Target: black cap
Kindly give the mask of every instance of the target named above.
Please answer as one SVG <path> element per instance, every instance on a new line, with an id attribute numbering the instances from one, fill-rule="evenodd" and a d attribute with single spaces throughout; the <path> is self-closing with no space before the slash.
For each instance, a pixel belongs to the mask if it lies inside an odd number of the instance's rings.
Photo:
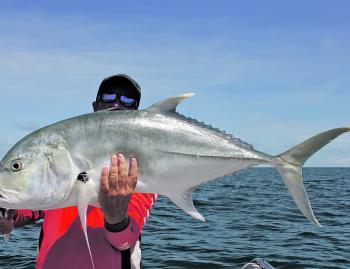
<path id="1" fill-rule="evenodd" d="M 130 77 L 124 74 L 118 74 L 106 78 L 101 82 L 96 98 L 96 102 L 99 98 L 100 94 L 107 92 L 109 93 L 114 92 L 122 93 L 137 100 L 137 105 L 136 110 L 138 107 L 140 102 L 141 96 L 141 89 L 137 82 Z"/>

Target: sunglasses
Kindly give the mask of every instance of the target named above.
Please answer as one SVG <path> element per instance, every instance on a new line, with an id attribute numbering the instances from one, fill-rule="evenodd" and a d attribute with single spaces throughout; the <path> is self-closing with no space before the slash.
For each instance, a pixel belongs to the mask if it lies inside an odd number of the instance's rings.
<path id="1" fill-rule="evenodd" d="M 106 103 L 112 103 L 116 101 L 118 101 L 124 106 L 128 108 L 135 107 L 137 106 L 137 100 L 134 98 L 129 97 L 122 94 L 114 93 L 102 93 L 99 97 L 99 101 Z"/>

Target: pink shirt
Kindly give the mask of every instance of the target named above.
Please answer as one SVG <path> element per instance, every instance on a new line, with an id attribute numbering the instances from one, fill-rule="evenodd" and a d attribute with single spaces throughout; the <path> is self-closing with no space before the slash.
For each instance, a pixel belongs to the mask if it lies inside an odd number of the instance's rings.
<path id="1" fill-rule="evenodd" d="M 93 268 L 84 236 L 76 207 L 70 207 L 68 208 L 45 211 L 45 216 L 43 226 L 43 238 L 37 260 L 36 269 L 71 269 L 82 268 L 86 269 Z M 93 258 L 96 269 L 114 268 L 121 269 L 121 251 L 129 248 L 133 246 L 139 237 L 142 229 L 148 217 L 156 198 L 155 194 L 146 194 L 134 193 L 128 207 L 128 213 L 130 220 L 129 224 L 124 230 L 116 232 L 111 232 L 106 229 L 104 225 L 104 216 L 102 210 L 91 206 L 88 208 L 87 217 L 88 235 Z M 23 226 L 19 224 L 32 218 L 38 212 L 26 210 L 19 210 L 18 215 L 15 222 L 15 226 Z"/>

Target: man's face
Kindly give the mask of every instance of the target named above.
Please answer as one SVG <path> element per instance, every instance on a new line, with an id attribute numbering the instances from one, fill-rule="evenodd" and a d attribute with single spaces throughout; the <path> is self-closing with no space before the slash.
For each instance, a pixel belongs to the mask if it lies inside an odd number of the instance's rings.
<path id="1" fill-rule="evenodd" d="M 94 101 L 93 104 L 94 111 L 109 110 L 136 110 L 137 108 L 137 101 L 135 98 L 131 97 L 126 94 L 118 92 L 111 91 L 107 91 L 107 92 L 102 93 L 98 96 L 97 101 Z"/>

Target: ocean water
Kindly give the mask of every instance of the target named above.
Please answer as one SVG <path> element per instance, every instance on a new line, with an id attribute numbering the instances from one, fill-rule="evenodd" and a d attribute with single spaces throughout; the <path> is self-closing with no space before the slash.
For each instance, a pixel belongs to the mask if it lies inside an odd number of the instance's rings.
<path id="1" fill-rule="evenodd" d="M 303 170 L 305 185 L 316 216 L 323 227 L 319 228 L 308 222 L 298 210 L 276 171 L 272 168 L 252 168 L 236 174 L 224 177 L 203 186 L 194 192 L 194 204 L 202 215 L 207 219 L 204 223 L 193 219 L 175 206 L 165 197 L 160 196 L 144 229 L 142 237 L 143 247 L 143 269 L 159 268 L 175 269 L 186 268 L 203 268 L 238 269 L 255 257 L 260 257 L 265 259 L 278 269 L 340 269 L 350 268 L 350 168 L 307 168 Z M 10 241 L 0 240 L 0 269 L 16 268 L 34 268 L 40 224 L 36 224 L 14 231 Z"/>

